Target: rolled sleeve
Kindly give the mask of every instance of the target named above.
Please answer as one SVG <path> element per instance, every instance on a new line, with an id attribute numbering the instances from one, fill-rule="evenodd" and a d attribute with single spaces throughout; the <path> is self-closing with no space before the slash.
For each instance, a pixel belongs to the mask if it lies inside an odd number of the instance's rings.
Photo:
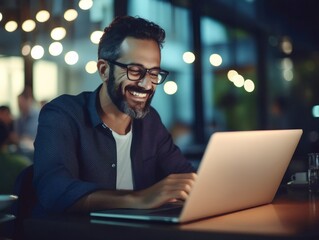
<path id="1" fill-rule="evenodd" d="M 74 123 L 69 113 L 64 112 L 64 110 L 53 104 L 47 104 L 41 112 L 39 119 L 38 133 L 35 142 L 34 171 L 34 185 L 36 189 L 39 202 L 44 209 L 49 212 L 62 212 L 76 202 L 80 198 L 89 193 L 101 188 L 97 183 L 84 181 L 80 180 L 80 169 L 79 154 L 81 154 L 77 148 L 79 145 L 78 140 L 79 134 Z"/>

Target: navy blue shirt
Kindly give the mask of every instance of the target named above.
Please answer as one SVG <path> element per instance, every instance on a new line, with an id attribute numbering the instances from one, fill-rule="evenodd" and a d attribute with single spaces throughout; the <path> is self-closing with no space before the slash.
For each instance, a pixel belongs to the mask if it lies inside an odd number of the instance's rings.
<path id="1" fill-rule="evenodd" d="M 92 192 L 103 189 L 116 189 L 116 168 L 117 164 L 116 149 L 116 144 L 111 132 L 103 123 L 98 113 L 100 87 L 93 92 L 84 92 L 76 96 L 63 95 L 46 104 L 42 109 L 40 114 L 37 135 L 35 142 L 34 167 L 34 178 L 33 182 L 36 189 L 38 201 L 37 212 L 57 212 L 62 212 L 72 205 L 82 197 Z M 193 166 L 183 157 L 180 151 L 174 144 L 171 136 L 161 121 L 160 117 L 153 107 L 144 119 L 133 120 L 131 155 L 134 190 L 144 189 L 152 185 L 171 173 L 177 173 L 194 172 Z"/>

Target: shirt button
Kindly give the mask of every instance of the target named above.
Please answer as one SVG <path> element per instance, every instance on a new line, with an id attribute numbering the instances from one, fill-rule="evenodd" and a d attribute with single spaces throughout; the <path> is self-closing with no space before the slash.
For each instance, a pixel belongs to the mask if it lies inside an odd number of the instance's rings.
<path id="1" fill-rule="evenodd" d="M 113 163 L 111 166 L 113 167 L 111 168 L 115 168 L 116 166 L 117 165 Z"/>

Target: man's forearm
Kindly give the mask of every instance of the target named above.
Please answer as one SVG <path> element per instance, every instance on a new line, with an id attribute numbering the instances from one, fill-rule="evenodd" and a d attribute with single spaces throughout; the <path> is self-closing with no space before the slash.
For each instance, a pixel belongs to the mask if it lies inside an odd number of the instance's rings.
<path id="1" fill-rule="evenodd" d="M 83 197 L 68 209 L 69 212 L 89 212 L 93 210 L 107 209 L 116 208 L 132 208 L 132 207 L 136 208 L 138 205 L 138 198 L 133 191 L 125 190 L 109 191 L 111 190 L 101 190 L 89 194 Z"/>
<path id="2" fill-rule="evenodd" d="M 185 201 L 191 190 L 197 175 L 194 173 L 187 173 L 183 174 L 172 174 L 163 179 L 149 188 L 137 191 L 117 190 L 118 191 L 103 190 L 94 192 L 82 198 L 73 205 L 68 211 L 87 212 L 97 210 L 115 208 L 153 208 L 158 207 L 165 203 L 176 199 Z"/>

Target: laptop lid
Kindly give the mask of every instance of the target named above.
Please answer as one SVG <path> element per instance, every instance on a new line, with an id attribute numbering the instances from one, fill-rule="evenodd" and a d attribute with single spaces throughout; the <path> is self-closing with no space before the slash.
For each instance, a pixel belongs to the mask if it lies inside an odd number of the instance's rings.
<path id="1" fill-rule="evenodd" d="M 240 210 L 265 204 L 272 202 L 300 139 L 302 132 L 301 128 L 294 130 L 270 130 L 252 131 L 220 132 L 214 133 L 210 138 L 204 154 L 199 166 L 197 179 L 189 196 L 183 206 L 181 213 L 177 213 L 176 216 L 166 215 L 167 209 L 163 212 L 158 209 L 143 210 L 133 209 L 113 209 L 102 211 L 93 211 L 90 215 L 95 217 L 116 218 L 159 221 L 182 223 L 213 216 Z"/>

